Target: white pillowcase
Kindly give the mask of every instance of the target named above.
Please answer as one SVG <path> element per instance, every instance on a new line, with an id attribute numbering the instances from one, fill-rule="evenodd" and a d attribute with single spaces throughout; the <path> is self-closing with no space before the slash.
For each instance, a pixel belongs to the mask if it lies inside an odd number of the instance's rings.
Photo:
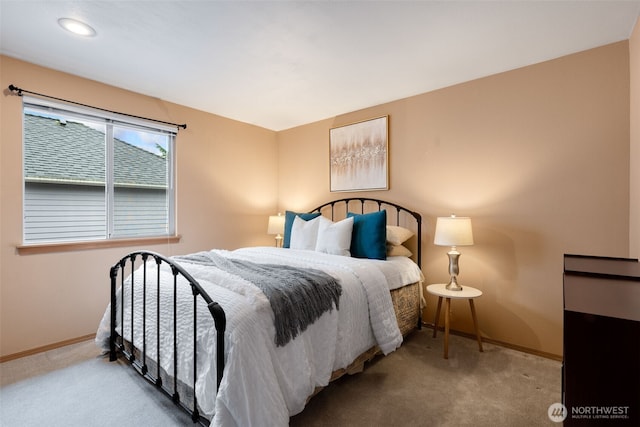
<path id="1" fill-rule="evenodd" d="M 386 238 L 387 242 L 393 245 L 401 245 L 410 238 L 414 235 L 414 232 L 406 228 L 398 226 L 387 225 L 386 230 Z"/>
<path id="2" fill-rule="evenodd" d="M 297 215 L 294 219 L 291 229 L 290 248 L 295 249 L 315 250 L 318 233 L 318 228 L 322 216 L 319 216 L 311 220 L 307 221 L 304 220 Z"/>
<path id="3" fill-rule="evenodd" d="M 396 256 L 412 257 L 412 253 L 409 249 L 402 245 L 397 245 L 387 244 L 387 257 Z"/>
<path id="4" fill-rule="evenodd" d="M 317 236 L 317 240 L 315 248 L 316 251 L 335 255 L 350 256 L 350 250 L 353 226 L 354 218 L 350 217 L 335 223 L 325 217 L 321 216 L 315 219 L 320 220 Z"/>

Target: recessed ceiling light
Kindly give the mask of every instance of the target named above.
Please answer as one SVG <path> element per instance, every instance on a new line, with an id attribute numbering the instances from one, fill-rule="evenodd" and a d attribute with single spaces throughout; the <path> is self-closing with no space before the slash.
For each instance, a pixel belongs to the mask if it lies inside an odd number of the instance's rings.
<path id="1" fill-rule="evenodd" d="M 59 25 L 68 31 L 77 35 L 88 37 L 92 37 L 96 35 L 96 31 L 89 25 L 77 20 L 70 18 L 59 18 L 58 21 Z"/>

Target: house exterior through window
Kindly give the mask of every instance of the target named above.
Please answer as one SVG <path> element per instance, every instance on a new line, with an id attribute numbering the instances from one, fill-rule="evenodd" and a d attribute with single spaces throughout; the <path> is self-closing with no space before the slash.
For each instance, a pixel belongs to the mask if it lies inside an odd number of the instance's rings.
<path id="1" fill-rule="evenodd" d="M 176 133 L 141 121 L 101 116 L 94 111 L 83 111 L 78 108 L 66 109 L 64 105 L 53 105 L 30 99 L 24 99 L 24 141 L 23 160 L 24 182 L 23 237 L 25 244 L 69 242 L 125 238 L 167 236 L 174 235 L 173 148 Z"/>

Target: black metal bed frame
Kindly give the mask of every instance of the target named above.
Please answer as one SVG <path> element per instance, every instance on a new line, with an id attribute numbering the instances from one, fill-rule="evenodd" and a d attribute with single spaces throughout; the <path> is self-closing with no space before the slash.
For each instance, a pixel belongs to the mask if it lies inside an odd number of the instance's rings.
<path id="1" fill-rule="evenodd" d="M 197 300 L 198 296 L 204 300 L 213 318 L 217 335 L 216 347 L 217 387 L 219 387 L 224 372 L 224 334 L 226 327 L 226 317 L 223 308 L 208 295 L 194 278 L 178 264 L 159 254 L 148 251 L 137 251 L 127 255 L 110 268 L 111 288 L 110 327 L 110 361 L 117 360 L 119 350 L 129 362 L 140 374 L 173 400 L 173 402 L 191 415 L 193 421 L 205 424 L 204 420 L 199 413 L 195 388 L 197 376 L 197 344 L 196 339 L 197 309 Z M 179 275 L 187 280 L 193 294 L 193 349 L 194 353 L 193 362 L 193 389 L 192 410 L 182 401 L 178 390 L 178 357 L 177 318 L 177 289 Z M 160 353 L 160 274 L 160 268 L 162 264 L 169 265 L 173 276 L 173 371 L 173 388 L 166 387 L 163 383 L 161 372 Z M 156 286 L 157 304 L 156 315 L 157 359 L 154 363 L 157 371 L 153 374 L 148 368 L 146 333 L 146 321 L 147 263 L 151 257 L 155 263 L 157 274 Z M 124 289 L 127 263 L 131 266 L 130 278 L 131 288 L 131 313 L 130 331 L 132 339 L 129 351 L 124 339 L 124 309 L 120 310 L 120 322 L 122 334 L 118 333 L 116 325 L 117 311 L 117 284 L 119 276 L 121 289 Z M 134 276 L 136 269 L 136 260 L 139 256 L 142 261 L 142 288 L 143 314 L 142 335 L 143 339 L 140 360 L 137 359 L 133 342 L 135 324 L 134 320 Z"/>
<path id="2" fill-rule="evenodd" d="M 219 389 L 224 369 L 224 335 L 226 327 L 226 317 L 223 308 L 211 298 L 195 279 L 177 263 L 157 253 L 148 251 L 136 251 L 128 254 L 111 267 L 110 272 L 111 286 L 110 361 L 116 361 L 120 352 L 140 375 L 156 386 L 161 391 L 172 399 L 175 404 L 191 415 L 193 422 L 208 425 L 209 421 L 200 415 L 195 390 L 197 374 L 196 310 L 198 298 L 203 298 L 213 319 L 216 330 L 216 351 L 217 385 Z M 176 297 L 178 286 L 186 286 L 178 277 L 184 278 L 190 287 L 193 297 L 193 352 L 193 384 L 188 386 L 193 390 L 191 403 L 183 401 L 178 390 L 178 367 L 179 351 L 177 339 L 177 301 Z M 160 278 L 160 267 L 164 264 L 169 265 L 173 278 L 173 320 L 173 371 L 170 376 L 173 381 L 172 387 L 165 386 L 161 375 L 160 352 L 160 300 L 159 296 Z M 155 366 L 155 372 L 150 372 L 147 352 L 146 333 L 142 334 L 142 349 L 134 347 L 134 327 L 140 327 L 146 332 L 147 313 L 146 309 L 147 281 L 147 262 L 155 262 L 157 273 L 156 285 L 157 305 L 155 322 L 157 326 L 156 360 L 151 364 Z M 360 213 L 372 212 L 371 205 L 376 206 L 378 212 L 386 206 L 393 207 L 396 213 L 395 225 L 401 225 L 401 214 L 409 214 L 416 222 L 416 243 L 415 262 L 421 267 L 421 215 L 394 203 L 370 198 L 345 198 L 325 203 L 310 211 L 323 213 L 323 210 L 331 209 L 330 219 L 334 220 L 336 206 L 344 203 L 345 216 L 351 204 L 360 202 Z M 132 320 L 130 325 L 131 343 L 127 343 L 124 337 L 124 310 L 120 310 L 120 334 L 117 329 L 116 322 L 118 314 L 117 295 L 118 285 L 124 290 L 127 265 L 130 265 L 131 300 L 130 315 Z M 141 289 L 135 289 L 136 292 L 142 292 L 142 322 L 142 326 L 134 325 L 134 276 L 138 259 L 142 262 L 142 278 Z M 422 326 L 419 320 L 418 327 Z"/>

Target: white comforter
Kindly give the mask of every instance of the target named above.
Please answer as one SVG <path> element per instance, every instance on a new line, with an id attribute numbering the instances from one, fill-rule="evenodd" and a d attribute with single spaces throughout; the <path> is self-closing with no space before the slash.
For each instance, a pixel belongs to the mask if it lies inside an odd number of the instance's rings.
<path id="1" fill-rule="evenodd" d="M 399 347 L 402 341 L 392 305 L 389 289 L 421 280 L 422 276 L 418 267 L 408 260 L 373 261 L 326 254 L 313 251 L 257 247 L 229 251 L 215 250 L 220 255 L 257 262 L 284 264 L 322 270 L 339 279 L 342 286 L 339 309 L 325 313 L 303 333 L 283 347 L 276 347 L 273 313 L 265 296 L 258 288 L 238 277 L 211 267 L 181 262 L 182 266 L 196 279 L 209 295 L 224 308 L 227 318 L 227 329 L 225 335 L 225 369 L 220 388 L 216 394 L 215 361 L 215 331 L 211 317 L 203 303 L 198 311 L 198 367 L 196 394 L 201 413 L 212 420 L 211 426 L 288 426 L 289 417 L 302 411 L 308 398 L 317 386 L 326 386 L 333 371 L 347 366 L 360 354 L 377 344 L 386 355 Z M 161 366 L 172 373 L 172 348 L 173 330 L 163 327 L 161 334 Z M 179 316 L 179 346 L 190 352 L 193 330 L 190 316 Z M 95 339 L 104 350 L 108 349 L 110 311 L 107 307 Z M 192 383 L 189 359 L 193 357 L 192 351 L 178 366 L 179 377 L 188 384 Z M 156 354 L 155 326 L 147 326 L 147 354 L 151 357 Z M 167 271 L 162 271 L 161 283 L 173 286 L 173 276 Z M 155 305 L 147 303 L 147 319 L 155 319 Z M 142 338 L 141 327 L 134 331 L 134 343 L 141 346 Z M 194 304 L 188 288 L 180 305 Z M 125 295 L 125 325 L 129 320 L 128 308 L 130 295 Z M 134 305 L 138 314 L 141 297 L 138 291 Z M 130 340 L 131 332 L 127 325 L 123 335 Z M 171 301 L 171 296 L 161 293 L 161 300 Z M 135 281 L 141 280 L 142 273 L 135 273 Z M 146 280 L 153 282 L 156 270 Z M 163 317 L 168 322 L 170 314 Z M 142 322 L 136 313 L 136 320 Z"/>

